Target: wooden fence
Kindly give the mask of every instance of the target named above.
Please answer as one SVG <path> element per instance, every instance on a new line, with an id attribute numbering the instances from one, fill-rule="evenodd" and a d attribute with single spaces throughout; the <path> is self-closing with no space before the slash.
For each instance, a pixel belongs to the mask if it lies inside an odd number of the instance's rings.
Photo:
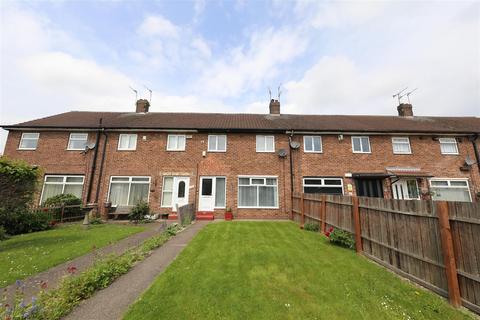
<path id="1" fill-rule="evenodd" d="M 320 231 L 325 232 L 330 226 L 351 232 L 355 236 L 357 252 L 407 278 L 449 299 L 450 303 L 456 307 L 461 304 L 480 314 L 480 203 L 415 201 L 313 194 L 293 194 L 292 219 L 302 225 L 306 223 L 315 223 L 320 225 Z"/>
<path id="2" fill-rule="evenodd" d="M 86 212 L 90 211 L 93 208 L 87 207 L 83 207 L 80 205 L 65 205 L 63 206 L 54 206 L 32 207 L 29 209 L 33 212 L 40 212 L 49 216 L 50 216 L 50 219 L 58 223 L 71 222 L 76 221 L 83 220 Z"/>

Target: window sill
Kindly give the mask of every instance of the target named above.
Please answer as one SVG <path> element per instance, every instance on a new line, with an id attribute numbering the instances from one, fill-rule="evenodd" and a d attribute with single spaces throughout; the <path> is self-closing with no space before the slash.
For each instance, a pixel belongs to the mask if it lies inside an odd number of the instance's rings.
<path id="1" fill-rule="evenodd" d="M 136 151 L 136 149 L 117 149 L 117 151 Z"/>
<path id="2" fill-rule="evenodd" d="M 324 152 L 322 151 L 304 151 L 304 153 L 310 153 L 317 154 L 321 154 Z"/>
<path id="3" fill-rule="evenodd" d="M 33 151 L 37 150 L 37 148 L 17 148 L 18 151 Z"/>
<path id="4" fill-rule="evenodd" d="M 370 152 L 354 151 L 351 151 L 355 154 L 371 154 L 371 150 Z"/>
<path id="5" fill-rule="evenodd" d="M 274 210 L 277 209 L 278 211 L 279 207 L 249 207 L 241 206 L 237 206 L 238 209 L 270 209 Z"/>
<path id="6" fill-rule="evenodd" d="M 165 151 L 172 152 L 185 152 L 186 150 L 185 149 L 181 149 L 175 150 L 168 149 Z"/>
<path id="7" fill-rule="evenodd" d="M 410 155 L 413 153 L 411 152 L 407 152 L 409 153 L 405 152 L 404 153 L 400 152 L 393 152 L 394 155 Z"/>
<path id="8" fill-rule="evenodd" d="M 256 153 L 275 153 L 275 151 L 256 151 Z"/>
<path id="9" fill-rule="evenodd" d="M 211 150 L 207 150 L 207 152 L 212 153 L 226 153 L 226 150 L 219 151 Z"/>
<path id="10" fill-rule="evenodd" d="M 441 153 L 441 155 L 448 155 L 446 156 L 450 155 L 457 156 L 460 154 L 458 153 Z"/>

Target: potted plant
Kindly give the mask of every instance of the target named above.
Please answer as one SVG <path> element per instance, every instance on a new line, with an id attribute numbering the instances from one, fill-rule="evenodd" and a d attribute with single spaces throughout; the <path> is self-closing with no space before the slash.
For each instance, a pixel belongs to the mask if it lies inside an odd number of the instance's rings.
<path id="1" fill-rule="evenodd" d="M 233 215 L 232 210 L 229 206 L 226 211 L 224 216 L 225 220 L 229 221 L 232 220 L 233 220 Z"/>

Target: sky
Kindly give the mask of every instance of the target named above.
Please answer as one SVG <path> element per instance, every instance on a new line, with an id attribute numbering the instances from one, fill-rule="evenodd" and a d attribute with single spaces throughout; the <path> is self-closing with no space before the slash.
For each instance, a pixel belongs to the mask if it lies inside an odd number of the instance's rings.
<path id="1" fill-rule="evenodd" d="M 395 115 L 398 101 L 391 96 L 407 86 L 409 91 L 418 88 L 410 97 L 416 115 L 457 116 L 480 116 L 480 2 L 476 1 L 387 1 L 222 1 L 187 1 L 0 1 L 0 124 L 12 124 L 73 110 L 134 112 L 135 94 L 130 88 L 137 89 L 139 98 L 150 98 L 148 88 L 153 91 L 150 111 L 267 113 L 270 96 L 277 98 L 280 90 L 281 113 Z M 0 154 L 4 147 L 7 132 L 0 130 Z"/>

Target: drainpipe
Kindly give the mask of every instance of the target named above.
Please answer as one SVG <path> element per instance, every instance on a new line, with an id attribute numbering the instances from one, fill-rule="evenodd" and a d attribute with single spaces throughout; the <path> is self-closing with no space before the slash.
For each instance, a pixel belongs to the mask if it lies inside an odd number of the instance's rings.
<path id="1" fill-rule="evenodd" d="M 290 131 L 289 141 L 290 159 L 290 177 L 291 191 L 291 195 L 293 201 L 294 184 L 293 169 L 293 150 L 291 146 L 292 138 L 294 134 L 293 130 Z"/>
<path id="2" fill-rule="evenodd" d="M 95 147 L 92 166 L 90 172 L 89 182 L 87 196 L 86 203 L 89 204 L 90 202 L 92 189 L 93 187 L 93 181 L 95 173 L 97 160 L 98 154 L 98 149 L 100 137 L 100 129 L 102 126 L 102 118 L 100 118 L 99 123 L 99 130 L 97 131 L 96 138 Z"/>
<path id="3" fill-rule="evenodd" d="M 97 186 L 95 198 L 95 202 L 98 206 L 98 201 L 100 189 L 103 173 L 104 164 L 105 160 L 106 152 L 106 148 L 108 140 L 108 136 L 104 129 L 102 129 L 102 132 L 104 136 L 104 143 L 103 147 L 101 163 L 100 164 L 99 177 L 97 182 Z"/>
<path id="4" fill-rule="evenodd" d="M 480 155 L 478 147 L 476 142 L 478 138 L 478 134 L 477 134 L 470 139 L 472 143 L 475 155 L 477 165 L 480 175 Z"/>

